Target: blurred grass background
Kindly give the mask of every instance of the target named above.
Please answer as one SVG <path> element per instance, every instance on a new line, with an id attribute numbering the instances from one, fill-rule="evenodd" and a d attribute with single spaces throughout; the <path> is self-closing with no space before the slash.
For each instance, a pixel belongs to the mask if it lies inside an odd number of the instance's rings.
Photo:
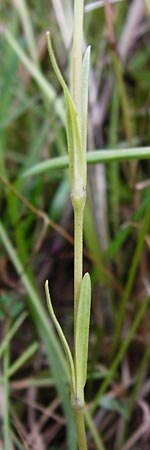
<path id="1" fill-rule="evenodd" d="M 51 68 L 46 47 L 45 31 L 50 28 L 59 66 L 68 82 L 70 78 L 70 53 L 72 34 L 73 4 L 70 0 L 45 1 L 2 0 L 0 7 L 0 99 L 0 238 L 0 332 L 1 336 L 0 351 L 1 362 L 0 387 L 0 448 L 4 450 L 27 449 L 40 450 L 77 449 L 76 436 L 68 391 L 68 374 L 63 353 L 48 316 L 44 293 L 44 279 L 49 278 L 56 313 L 72 347 L 73 317 L 73 221 L 69 190 L 68 171 L 58 169 L 27 177 L 21 177 L 26 170 L 41 161 L 66 154 L 65 115 L 64 101 L 60 87 Z M 93 288 L 88 374 L 86 389 L 86 400 L 93 422 L 88 423 L 88 449 L 102 449 L 101 442 L 92 427 L 96 425 L 106 450 L 148 450 L 150 439 L 149 429 L 150 387 L 149 379 L 150 337 L 150 312 L 149 308 L 150 288 L 150 160 L 127 162 L 112 162 L 106 165 L 98 164 L 88 168 L 88 199 L 86 208 L 84 230 L 84 268 L 91 271 Z M 86 43 L 91 44 L 92 52 L 89 88 L 89 112 L 88 149 L 121 149 L 129 147 L 148 146 L 150 137 L 150 100 L 149 79 L 150 57 L 150 18 L 143 0 L 122 1 L 112 4 L 115 44 L 112 45 L 109 27 L 103 7 L 95 8 L 86 1 L 84 26 Z"/>

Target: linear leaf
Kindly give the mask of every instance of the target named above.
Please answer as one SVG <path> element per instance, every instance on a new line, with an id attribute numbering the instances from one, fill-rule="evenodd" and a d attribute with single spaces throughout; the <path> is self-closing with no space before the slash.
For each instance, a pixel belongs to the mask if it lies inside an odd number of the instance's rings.
<path id="1" fill-rule="evenodd" d="M 52 320 L 54 324 L 60 339 L 66 355 L 70 372 L 70 375 L 73 389 L 75 392 L 75 376 L 74 365 L 70 349 L 61 327 L 56 317 L 52 304 L 49 290 L 48 281 L 48 279 L 45 284 L 45 288 L 47 303 L 48 309 Z"/>
<path id="2" fill-rule="evenodd" d="M 83 155 L 79 130 L 78 122 L 78 118 L 76 108 L 64 79 L 61 73 L 56 60 L 52 46 L 49 30 L 46 34 L 47 40 L 47 44 L 50 58 L 52 66 L 64 92 L 66 104 L 67 116 L 67 132 L 68 148 L 69 158 L 70 170 L 71 180 L 73 184 L 75 176 L 74 178 L 75 173 L 78 173 L 80 175 L 78 179 L 81 179 L 81 184 L 83 177 L 82 178 L 84 162 Z"/>
<path id="3" fill-rule="evenodd" d="M 37 351 L 38 347 L 38 343 L 36 342 L 34 342 L 24 351 L 8 369 L 6 373 L 6 376 L 9 378 L 13 376 L 26 362 L 29 358 L 31 358 L 36 351 Z M 1 381 L 3 381 L 3 377 L 2 376 Z"/>
<path id="4" fill-rule="evenodd" d="M 62 102 L 59 98 L 56 97 L 56 93 L 54 89 L 46 79 L 40 70 L 26 54 L 18 43 L 18 41 L 14 38 L 12 34 L 8 29 L 4 27 L 2 30 L 9 45 L 10 45 L 27 69 L 28 71 L 35 80 L 47 99 L 54 104 L 56 113 L 58 114 L 64 124 L 64 110 Z"/>
<path id="5" fill-rule="evenodd" d="M 87 152 L 87 164 L 95 164 L 103 162 L 104 163 L 109 163 L 113 161 L 134 160 L 146 159 L 150 159 L 150 147 L 139 147 L 139 148 L 107 149 L 95 150 Z M 68 167 L 69 163 L 68 155 L 52 158 L 37 164 L 32 167 L 26 171 L 21 175 L 24 177 L 34 175 L 46 172 L 46 171 L 51 170 L 64 169 Z"/>
<path id="6" fill-rule="evenodd" d="M 7 347 L 9 343 L 15 334 L 22 324 L 25 319 L 26 319 L 27 315 L 27 313 L 25 312 L 23 312 L 14 323 L 7 333 L 3 340 L 2 341 L 0 345 L 0 358 Z"/>
<path id="7" fill-rule="evenodd" d="M 50 324 L 40 298 L 37 291 L 33 286 L 27 274 L 21 261 L 18 256 L 17 252 L 14 248 L 3 225 L 3 224 L 0 220 L 0 237 L 12 263 L 14 266 L 25 288 L 27 301 L 33 318 L 34 323 L 42 340 L 44 344 L 50 366 L 52 370 L 53 378 L 57 389 L 62 401 L 62 405 L 65 413 L 66 418 L 67 432 L 68 448 L 76 449 L 76 438 L 72 409 L 70 403 L 70 399 L 68 393 L 68 389 L 66 384 L 70 379 L 68 372 L 68 368 L 66 362 L 62 349 Z"/>
<path id="8" fill-rule="evenodd" d="M 87 272 L 82 279 L 79 301 L 77 313 L 77 317 L 75 335 L 75 359 L 76 381 L 76 394 L 78 399 L 83 399 L 83 390 L 86 382 L 87 368 L 88 349 L 89 331 L 90 314 L 91 302 L 91 283 L 90 276 Z"/>

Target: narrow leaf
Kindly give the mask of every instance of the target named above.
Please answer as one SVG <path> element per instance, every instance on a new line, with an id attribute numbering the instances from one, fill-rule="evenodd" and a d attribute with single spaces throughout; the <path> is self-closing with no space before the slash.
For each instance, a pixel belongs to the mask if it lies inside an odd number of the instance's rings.
<path id="1" fill-rule="evenodd" d="M 76 381 L 76 393 L 78 398 L 81 399 L 83 398 L 83 390 L 86 382 L 87 368 L 88 349 L 89 331 L 90 314 L 91 300 L 91 282 L 90 277 L 88 273 L 86 273 L 82 280 L 79 301 L 77 313 L 77 317 L 75 335 L 75 359 Z"/>
<path id="2" fill-rule="evenodd" d="M 49 288 L 48 283 L 48 279 L 45 284 L 45 288 L 47 303 L 48 309 L 52 320 L 54 324 L 60 339 L 65 352 L 68 363 L 69 368 L 70 372 L 71 381 L 73 390 L 75 391 L 75 376 L 74 365 L 70 349 L 61 327 L 58 321 L 54 312 L 50 296 Z"/>
<path id="3" fill-rule="evenodd" d="M 0 358 L 7 347 L 9 343 L 15 334 L 22 324 L 25 319 L 26 319 L 27 315 L 27 313 L 25 312 L 23 312 L 14 323 L 2 341 L 0 345 Z"/>
<path id="4" fill-rule="evenodd" d="M 150 147 L 141 147 L 137 148 L 129 148 L 127 149 L 123 148 L 119 148 L 115 150 L 113 149 L 104 149 L 98 150 L 88 151 L 86 156 L 87 164 L 108 163 L 115 161 L 135 160 L 146 159 L 150 159 Z M 43 173 L 49 170 L 65 169 L 68 168 L 69 162 L 68 155 L 58 157 L 49 159 L 35 165 L 26 171 L 21 175 L 24 177 Z"/>
<path id="5" fill-rule="evenodd" d="M 23 265 L 18 256 L 17 252 L 14 248 L 9 238 L 4 226 L 0 220 L 0 237 L 3 245 L 6 250 L 13 265 L 18 275 L 21 279 L 22 283 L 25 288 L 27 295 L 27 299 L 28 305 L 32 315 L 35 326 L 43 342 L 47 355 L 48 361 L 52 370 L 53 378 L 59 395 L 62 401 L 62 404 L 66 418 L 67 434 L 68 448 L 76 450 L 76 443 L 74 423 L 73 415 L 72 410 L 70 403 L 70 399 L 68 393 L 68 389 L 66 383 L 70 378 L 70 374 L 68 374 L 68 368 L 66 364 L 66 360 L 59 342 L 55 334 L 53 329 L 50 325 L 49 321 L 37 291 L 33 286 L 24 269 Z"/>
<path id="6" fill-rule="evenodd" d="M 39 343 L 35 342 L 29 346 L 16 360 L 8 369 L 7 374 L 6 374 L 9 378 L 13 376 L 26 362 L 27 361 L 32 357 L 37 350 L 38 348 L 38 344 Z"/>
<path id="7" fill-rule="evenodd" d="M 78 122 L 78 118 L 76 108 L 64 79 L 59 69 L 53 50 L 51 40 L 50 33 L 49 30 L 46 34 L 47 40 L 47 44 L 50 58 L 52 66 L 64 92 L 66 104 L 67 114 L 67 132 L 68 148 L 69 156 L 70 172 L 72 185 L 75 180 L 75 174 L 78 173 L 79 175 L 78 179 L 81 180 L 82 185 L 83 175 L 82 177 L 84 162 L 83 155 L 79 130 Z"/>
<path id="8" fill-rule="evenodd" d="M 109 411 L 113 411 L 116 412 L 125 418 L 127 418 L 127 406 L 126 404 L 122 402 L 122 403 L 118 400 L 113 397 L 112 397 L 108 395 L 104 395 L 100 400 L 100 402 L 99 403 L 101 407 Z"/>
<path id="9" fill-rule="evenodd" d="M 90 54 L 91 48 L 89 45 L 88 48 L 87 48 L 83 59 L 82 74 L 82 148 L 85 155 L 87 143 L 87 123 L 88 103 L 88 84 L 89 78 L 90 58 Z"/>
<path id="10" fill-rule="evenodd" d="M 46 97 L 50 102 L 54 104 L 55 110 L 57 114 L 58 114 L 64 124 L 64 110 L 63 105 L 60 99 L 56 97 L 56 95 L 55 91 L 48 81 L 47 81 L 42 73 L 39 69 L 26 54 L 18 43 L 18 42 L 7 28 L 3 27 L 2 32 L 0 28 L 0 33 L 3 32 L 8 43 L 10 45 L 27 69 L 28 71 L 35 80 L 42 91 Z"/>
<path id="11" fill-rule="evenodd" d="M 46 32 L 47 44 L 48 50 L 50 59 L 52 66 L 57 78 L 58 78 L 60 85 L 61 85 L 65 95 L 68 99 L 68 102 L 71 106 L 72 110 L 76 115 L 76 109 L 65 81 L 61 73 L 56 60 L 52 46 L 51 37 L 50 32 L 48 31 Z"/>

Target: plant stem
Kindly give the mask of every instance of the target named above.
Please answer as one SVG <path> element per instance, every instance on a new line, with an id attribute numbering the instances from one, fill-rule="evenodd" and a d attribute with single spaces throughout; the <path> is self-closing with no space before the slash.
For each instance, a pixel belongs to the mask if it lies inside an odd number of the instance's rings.
<path id="1" fill-rule="evenodd" d="M 76 206 L 73 198 L 72 200 L 74 207 L 74 328 L 76 331 L 76 321 L 78 305 L 80 290 L 82 278 L 83 266 L 83 217 L 84 211 L 85 199 L 80 199 L 77 203 L 76 201 Z"/>
<path id="2" fill-rule="evenodd" d="M 127 141 L 129 146 L 131 146 L 133 141 L 133 135 L 132 120 L 131 120 L 129 107 L 127 94 L 126 91 L 124 82 L 123 77 L 122 69 L 120 60 L 115 49 L 112 49 L 112 56 L 114 64 L 116 74 L 117 78 L 120 95 L 121 100 L 121 104 L 124 121 L 125 130 Z"/>
<path id="3" fill-rule="evenodd" d="M 84 0 L 74 0 L 74 33 L 73 37 L 72 58 L 72 94 L 73 100 L 76 106 L 80 135 L 82 134 L 82 53 L 83 31 L 83 22 Z M 76 196 L 76 189 L 72 189 L 71 195 L 74 212 L 74 246 L 75 250 L 74 263 L 74 329 L 76 329 L 76 316 L 77 312 L 80 289 L 82 279 L 83 239 L 83 218 L 85 202 L 85 192 L 78 192 Z M 75 174 L 74 185 L 78 186 L 81 185 L 79 178 L 80 176 L 78 170 Z"/>
<path id="4" fill-rule="evenodd" d="M 85 189 L 86 169 L 86 157 L 83 161 L 82 167 L 79 165 L 74 168 L 74 180 L 71 191 L 71 195 L 74 214 L 74 343 L 76 336 L 76 327 L 77 315 L 80 291 L 82 279 L 83 265 L 83 220 L 86 195 Z M 82 53 L 83 31 L 83 22 L 84 0 L 74 0 L 74 29 L 72 53 L 72 97 L 76 107 L 79 130 L 81 141 L 82 143 L 83 129 L 82 93 Z M 78 439 L 79 450 L 87 450 L 87 446 L 84 417 L 84 406 L 75 405 L 73 400 L 73 407 Z M 79 151 L 75 147 L 74 152 Z M 80 403 L 82 399 L 78 399 Z M 76 366 L 75 371 L 76 373 Z"/>
<path id="5" fill-rule="evenodd" d="M 72 97 L 76 106 L 77 111 L 78 115 L 79 128 L 81 127 L 82 119 L 82 103 L 81 105 L 82 99 L 82 53 L 83 31 L 83 18 L 84 4 L 84 0 L 75 0 L 74 3 L 74 33 L 73 37 L 72 58 Z"/>
<path id="6" fill-rule="evenodd" d="M 4 439 L 5 449 L 8 450 L 10 447 L 10 426 L 9 407 L 9 381 L 7 373 L 8 372 L 9 364 L 9 345 L 7 345 L 4 352 L 4 395 Z M 9 324 L 7 322 L 6 329 L 10 328 L 9 327 Z M 7 335 L 7 329 L 6 331 L 6 337 Z"/>
<path id="7" fill-rule="evenodd" d="M 74 413 L 76 425 L 78 437 L 78 440 L 79 450 L 87 450 L 87 445 L 85 429 L 84 414 L 84 408 L 74 408 Z"/>

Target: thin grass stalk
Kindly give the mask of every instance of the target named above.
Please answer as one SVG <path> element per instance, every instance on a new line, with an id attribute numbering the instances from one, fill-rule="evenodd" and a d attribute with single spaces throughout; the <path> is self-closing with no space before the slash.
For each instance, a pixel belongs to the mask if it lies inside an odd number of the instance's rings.
<path id="1" fill-rule="evenodd" d="M 119 310 L 117 314 L 117 318 L 113 342 L 113 352 L 115 352 L 120 339 L 120 334 L 121 328 L 123 321 L 124 316 L 127 303 L 132 290 L 138 266 L 140 260 L 141 254 L 145 240 L 145 238 L 150 222 L 150 208 L 149 204 L 148 204 L 144 219 L 143 225 L 140 236 L 139 235 L 138 241 L 134 255 L 132 260 L 127 282 L 121 299 L 120 306 Z"/>
<path id="2" fill-rule="evenodd" d="M 123 74 L 120 60 L 115 49 L 111 49 L 112 57 L 116 74 L 120 96 L 122 110 L 124 123 L 126 137 L 127 139 L 128 145 L 131 146 L 133 142 L 133 138 L 134 134 L 133 131 L 132 122 L 129 109 L 129 103 L 127 95 L 123 78 Z"/>
<path id="3" fill-rule="evenodd" d="M 110 0 L 105 0 L 105 5 L 104 3 L 105 9 L 106 21 L 108 30 L 109 42 L 111 52 L 115 70 L 116 76 L 118 82 L 118 86 L 120 95 L 122 111 L 123 115 L 125 130 L 127 141 L 129 146 L 132 145 L 133 137 L 132 121 L 129 112 L 129 108 L 127 95 L 123 78 L 123 76 L 121 64 L 119 57 L 117 53 L 117 48 L 115 34 L 114 28 L 113 19 L 112 7 L 109 1 Z"/>
<path id="4" fill-rule="evenodd" d="M 116 356 L 113 360 L 112 364 L 108 372 L 108 374 L 104 380 L 100 388 L 95 397 L 92 407 L 93 414 L 95 410 L 99 403 L 101 398 L 104 394 L 109 384 L 115 375 L 118 368 L 130 344 L 136 331 L 137 330 L 144 315 L 150 303 L 150 297 L 146 297 L 143 301 L 136 315 L 130 328 L 129 329 L 127 334 L 121 344 L 118 352 Z"/>
<path id="5" fill-rule="evenodd" d="M 5 371 L 4 377 L 0 377 L 0 382 L 4 382 L 5 381 L 5 377 L 9 379 L 11 377 L 26 363 L 26 361 L 32 357 L 37 350 L 38 349 L 38 345 L 37 343 L 33 343 L 18 357 L 12 365 L 8 367 L 7 371 Z"/>
<path id="6" fill-rule="evenodd" d="M 90 431 L 96 446 L 97 450 L 106 450 L 104 446 L 100 435 L 95 424 L 94 419 L 93 421 L 89 411 L 87 409 L 85 412 L 85 420 L 88 427 Z"/>
<path id="7" fill-rule="evenodd" d="M 119 185 L 119 166 L 118 162 L 112 162 L 110 167 L 109 168 L 108 176 L 109 176 L 110 195 L 111 217 L 113 227 L 113 231 L 115 235 L 116 234 L 118 230 L 119 226 L 119 198 L 120 194 Z M 118 145 L 117 144 L 119 129 L 119 103 L 118 86 L 115 86 L 115 87 L 112 98 L 111 117 L 110 116 L 109 138 L 109 146 L 114 148 Z"/>
<path id="8" fill-rule="evenodd" d="M 110 149 L 107 150 L 105 149 L 89 151 L 86 156 L 87 160 L 87 164 L 108 163 L 118 161 L 142 160 L 150 158 L 150 147 L 146 147 L 128 148 L 129 149 L 121 148 L 116 149 L 118 150 Z M 25 171 L 22 175 L 23 177 L 40 174 L 50 170 L 56 170 L 60 169 L 60 170 L 68 168 L 69 164 L 69 160 L 68 155 L 63 155 L 65 156 L 55 157 L 47 160 L 37 164 L 30 168 Z"/>
<path id="9" fill-rule="evenodd" d="M 6 231 L 1 221 L 0 222 L 0 236 L 3 244 L 14 266 L 16 271 L 21 279 L 27 293 L 28 297 L 28 304 L 37 328 L 40 335 L 44 343 L 47 353 L 48 358 L 51 365 L 54 376 L 55 384 L 62 400 L 62 403 L 67 420 L 67 430 L 68 448 L 73 448 L 71 449 L 76 450 L 75 429 L 73 419 L 73 415 L 69 400 L 67 387 L 66 386 L 66 379 L 68 382 L 69 376 L 65 359 L 62 351 L 58 341 L 56 338 L 52 328 L 51 327 L 39 297 L 30 280 L 27 275 L 21 262 L 13 246 L 9 239 Z M 61 372 L 61 378 L 59 375 Z"/>
<path id="10" fill-rule="evenodd" d="M 141 363 L 139 366 L 135 384 L 130 395 L 130 398 L 128 406 L 127 420 L 125 422 L 122 431 L 117 447 L 118 450 L 123 447 L 124 442 L 127 435 L 129 425 L 133 410 L 135 406 L 138 395 L 139 389 L 143 378 L 144 372 L 147 366 L 150 356 L 150 348 L 149 343 L 146 347 L 145 351 L 142 358 Z"/>
<path id="11" fill-rule="evenodd" d="M 15 0 L 15 6 L 19 13 L 22 24 L 23 30 L 24 28 L 24 33 L 28 48 L 31 58 L 34 64 L 38 67 L 39 67 L 39 62 L 37 53 L 37 49 L 34 37 L 33 30 L 31 23 L 28 9 L 27 4 L 25 0 Z"/>
<path id="12" fill-rule="evenodd" d="M 3 364 L 4 383 L 3 387 L 4 391 L 4 444 L 5 450 L 9 450 L 11 448 L 10 435 L 10 426 L 9 407 L 9 379 L 7 373 L 8 373 L 9 363 L 9 348 L 8 344 L 4 351 Z"/>
<path id="13" fill-rule="evenodd" d="M 42 73 L 29 57 L 26 54 L 18 43 L 17 39 L 14 38 L 12 33 L 5 27 L 1 25 L 0 32 L 0 33 L 4 34 L 6 40 L 11 47 L 17 55 L 27 69 L 30 74 L 37 83 L 42 92 L 47 100 L 49 100 L 54 107 L 54 110 L 63 123 L 64 123 L 65 120 L 64 115 L 64 108 L 62 102 L 60 98 L 56 97 L 56 93 L 55 91 L 50 84 L 46 79 Z"/>
<path id="14" fill-rule="evenodd" d="M 0 348 L 0 359 L 3 353 L 6 349 L 9 343 L 19 328 L 22 324 L 25 319 L 26 319 L 27 315 L 27 313 L 25 312 L 23 312 L 14 323 L 7 333 L 3 340 L 1 341 Z"/>

